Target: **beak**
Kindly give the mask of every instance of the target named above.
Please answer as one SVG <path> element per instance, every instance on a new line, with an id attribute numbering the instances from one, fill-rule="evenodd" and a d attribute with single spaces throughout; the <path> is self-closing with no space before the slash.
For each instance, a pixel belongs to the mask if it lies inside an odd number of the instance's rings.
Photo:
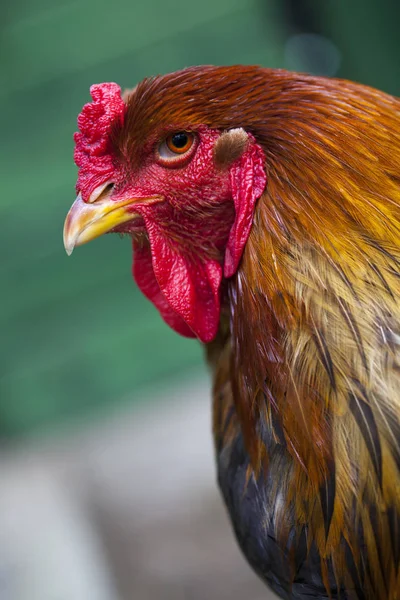
<path id="1" fill-rule="evenodd" d="M 70 255 L 75 247 L 88 242 L 96 238 L 118 226 L 134 219 L 139 215 L 136 213 L 132 212 L 132 206 L 135 202 L 135 199 L 131 199 L 122 201 L 111 201 L 108 195 L 100 194 L 97 200 L 86 203 L 82 200 L 81 194 L 79 194 L 76 199 L 67 215 L 64 226 L 64 244 L 67 254 Z"/>

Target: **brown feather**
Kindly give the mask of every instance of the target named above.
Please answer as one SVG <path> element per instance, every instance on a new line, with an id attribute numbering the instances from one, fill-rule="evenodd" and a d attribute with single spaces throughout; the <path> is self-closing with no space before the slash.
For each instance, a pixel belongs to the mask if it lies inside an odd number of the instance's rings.
<path id="1" fill-rule="evenodd" d="M 328 563 L 333 566 L 337 585 L 355 589 L 361 584 L 365 598 L 376 600 L 400 599 L 399 545 L 392 531 L 399 531 L 400 499 L 400 183 L 400 101 L 382 92 L 350 82 L 253 67 L 199 67 L 143 81 L 128 97 L 125 127 L 115 126 L 111 137 L 118 153 L 133 164 L 168 131 L 205 125 L 223 131 L 238 127 L 253 135 L 265 151 L 268 186 L 257 205 L 253 226 L 238 272 L 229 282 L 220 333 L 207 350 L 214 372 L 214 429 L 217 447 L 229 446 L 240 431 L 244 434 L 254 476 L 269 468 L 266 443 L 256 427 L 262 415 L 275 443 L 285 448 L 291 460 L 291 468 L 275 477 L 284 478 L 285 508 L 273 497 L 268 500 L 277 538 L 283 549 L 288 539 L 288 514 L 292 514 L 299 539 L 306 525 L 308 549 L 315 543 L 321 558 L 324 584 L 329 588 Z M 221 137 L 221 165 L 236 155 L 238 144 L 225 146 Z M 348 568 L 350 555 L 357 568 Z"/>
<path id="2" fill-rule="evenodd" d="M 261 198 L 240 269 L 230 286 L 230 302 L 232 317 L 231 364 L 230 375 L 232 394 L 257 474 L 262 456 L 262 443 L 254 428 L 266 397 L 273 398 L 275 417 L 280 420 L 289 453 L 293 456 L 294 473 L 285 502 L 295 504 L 298 527 L 306 523 L 322 557 L 330 558 L 335 565 L 338 581 L 347 581 L 346 559 L 341 541 L 344 537 L 354 557 L 370 566 L 362 581 L 366 597 L 383 600 L 399 598 L 399 559 L 396 542 L 391 540 L 390 530 L 400 513 L 399 433 L 400 419 L 400 305 L 400 189 L 397 175 L 400 163 L 400 104 L 397 99 L 355 84 L 268 71 L 258 101 L 250 100 L 254 118 L 248 110 L 232 119 L 232 125 L 251 131 L 266 150 L 269 182 L 266 194 Z M 325 491 L 334 464 L 335 497 L 328 509 Z M 364 532 L 365 550 L 356 549 L 359 542 L 354 514 Z M 374 523 L 371 517 L 371 506 L 375 512 Z M 267 380 L 268 394 L 263 394 Z"/>

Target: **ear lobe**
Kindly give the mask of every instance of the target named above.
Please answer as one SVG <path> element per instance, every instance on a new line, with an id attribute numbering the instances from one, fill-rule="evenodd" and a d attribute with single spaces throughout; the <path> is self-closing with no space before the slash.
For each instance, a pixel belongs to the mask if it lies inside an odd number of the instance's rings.
<path id="1" fill-rule="evenodd" d="M 231 165 L 242 155 L 250 139 L 246 131 L 242 128 L 235 128 L 223 132 L 215 143 L 214 150 L 214 161 L 217 168 L 222 169 L 228 168 Z"/>
<path id="2" fill-rule="evenodd" d="M 261 146 L 255 143 L 253 136 L 249 136 L 247 147 L 241 156 L 232 166 L 230 170 L 230 177 L 231 191 L 236 213 L 234 222 L 230 232 L 225 254 L 224 269 L 224 277 L 231 277 L 236 271 L 251 229 L 256 201 L 260 198 L 265 188 L 267 180 L 265 169 L 265 156 Z"/>

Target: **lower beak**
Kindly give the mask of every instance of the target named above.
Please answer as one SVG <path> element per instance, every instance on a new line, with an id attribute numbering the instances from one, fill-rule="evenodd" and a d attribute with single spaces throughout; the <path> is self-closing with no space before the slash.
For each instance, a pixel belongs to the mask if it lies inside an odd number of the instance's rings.
<path id="1" fill-rule="evenodd" d="M 136 201 L 132 199 L 121 201 L 113 201 L 108 197 L 96 201 L 92 203 L 85 203 L 82 198 L 80 193 L 76 199 L 67 215 L 64 226 L 64 244 L 67 254 L 70 255 L 75 247 L 88 242 L 96 238 L 120 225 L 132 220 L 139 216 L 137 213 L 132 212 L 132 205 Z"/>

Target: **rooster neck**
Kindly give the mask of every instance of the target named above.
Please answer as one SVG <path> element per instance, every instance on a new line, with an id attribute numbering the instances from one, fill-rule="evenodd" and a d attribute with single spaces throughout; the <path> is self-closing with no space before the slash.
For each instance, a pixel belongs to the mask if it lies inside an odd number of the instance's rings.
<path id="1" fill-rule="evenodd" d="M 307 531 L 309 548 L 316 547 L 320 556 L 340 567 L 335 573 L 339 582 L 345 582 L 351 569 L 355 579 L 364 568 L 360 561 L 374 571 L 374 581 L 362 584 L 372 591 L 368 597 L 384 600 L 393 597 L 399 565 L 398 533 L 400 522 L 400 399 L 398 391 L 400 387 L 400 246 L 381 239 L 376 232 L 365 232 L 358 228 L 348 230 L 346 240 L 327 235 L 325 246 L 305 233 L 299 240 L 287 222 L 288 236 L 271 228 L 273 197 L 262 198 L 239 271 L 229 284 L 228 297 L 218 337 L 208 350 L 214 369 L 214 427 L 221 486 L 237 527 L 249 516 L 242 512 L 253 494 L 259 494 L 252 501 L 269 529 L 268 538 L 275 535 L 282 551 L 294 555 L 298 539 Z M 321 566 L 321 576 L 327 589 L 330 585 L 327 566 Z M 347 544 L 362 551 L 345 558 Z M 363 530 L 368 532 L 366 542 L 359 537 Z M 336 244 L 348 253 L 338 253 Z M 244 550 L 252 555 L 254 547 Z M 379 515 L 374 522 L 370 514 Z"/>
<path id="2" fill-rule="evenodd" d="M 298 95 L 295 104 L 289 88 L 283 92 L 288 104 L 278 103 L 275 112 L 284 111 L 285 127 L 269 114 L 262 135 L 268 170 L 268 186 L 257 205 L 252 228 L 237 274 L 229 281 L 228 298 L 229 328 L 225 321 L 209 355 L 214 364 L 214 433 L 227 506 L 236 492 L 240 502 L 229 508 L 239 523 L 249 483 L 256 482 L 257 505 L 264 508 L 263 524 L 268 523 L 283 552 L 291 539 L 289 556 L 297 551 L 297 541 L 306 530 L 308 549 L 317 546 L 325 588 L 330 589 L 327 562 L 333 561 L 336 581 L 354 589 L 360 576 L 366 597 L 382 600 L 397 597 L 399 580 L 400 482 L 400 191 L 400 104 L 398 100 L 354 84 L 332 82 L 313 91 L 310 101 Z M 261 490 L 266 480 L 274 482 L 264 503 Z M 240 473 L 242 489 L 234 490 Z M 354 567 L 348 567 L 349 547 Z"/>
<path id="3" fill-rule="evenodd" d="M 237 411 L 253 463 L 259 465 L 262 448 L 256 436 L 257 417 L 262 413 L 273 430 L 273 423 L 278 418 L 295 461 L 318 486 L 330 470 L 333 458 L 332 435 L 332 415 L 346 411 L 352 387 L 346 379 L 353 379 L 363 389 L 370 390 L 372 369 L 381 352 L 375 332 L 379 322 L 390 328 L 388 316 L 399 313 L 395 299 L 400 296 L 399 276 L 400 254 L 400 189 L 397 166 L 400 162 L 400 100 L 360 85 L 321 79 L 321 84 L 299 85 L 293 81 L 282 88 L 276 110 L 285 118 L 285 128 L 281 128 L 281 120 L 266 109 L 265 124 L 259 126 L 258 138 L 263 140 L 269 185 L 256 206 L 252 229 L 239 269 L 229 285 L 232 386 Z M 377 470 L 379 451 L 375 448 L 372 459 Z M 354 361 L 349 370 L 348 360 Z"/>

